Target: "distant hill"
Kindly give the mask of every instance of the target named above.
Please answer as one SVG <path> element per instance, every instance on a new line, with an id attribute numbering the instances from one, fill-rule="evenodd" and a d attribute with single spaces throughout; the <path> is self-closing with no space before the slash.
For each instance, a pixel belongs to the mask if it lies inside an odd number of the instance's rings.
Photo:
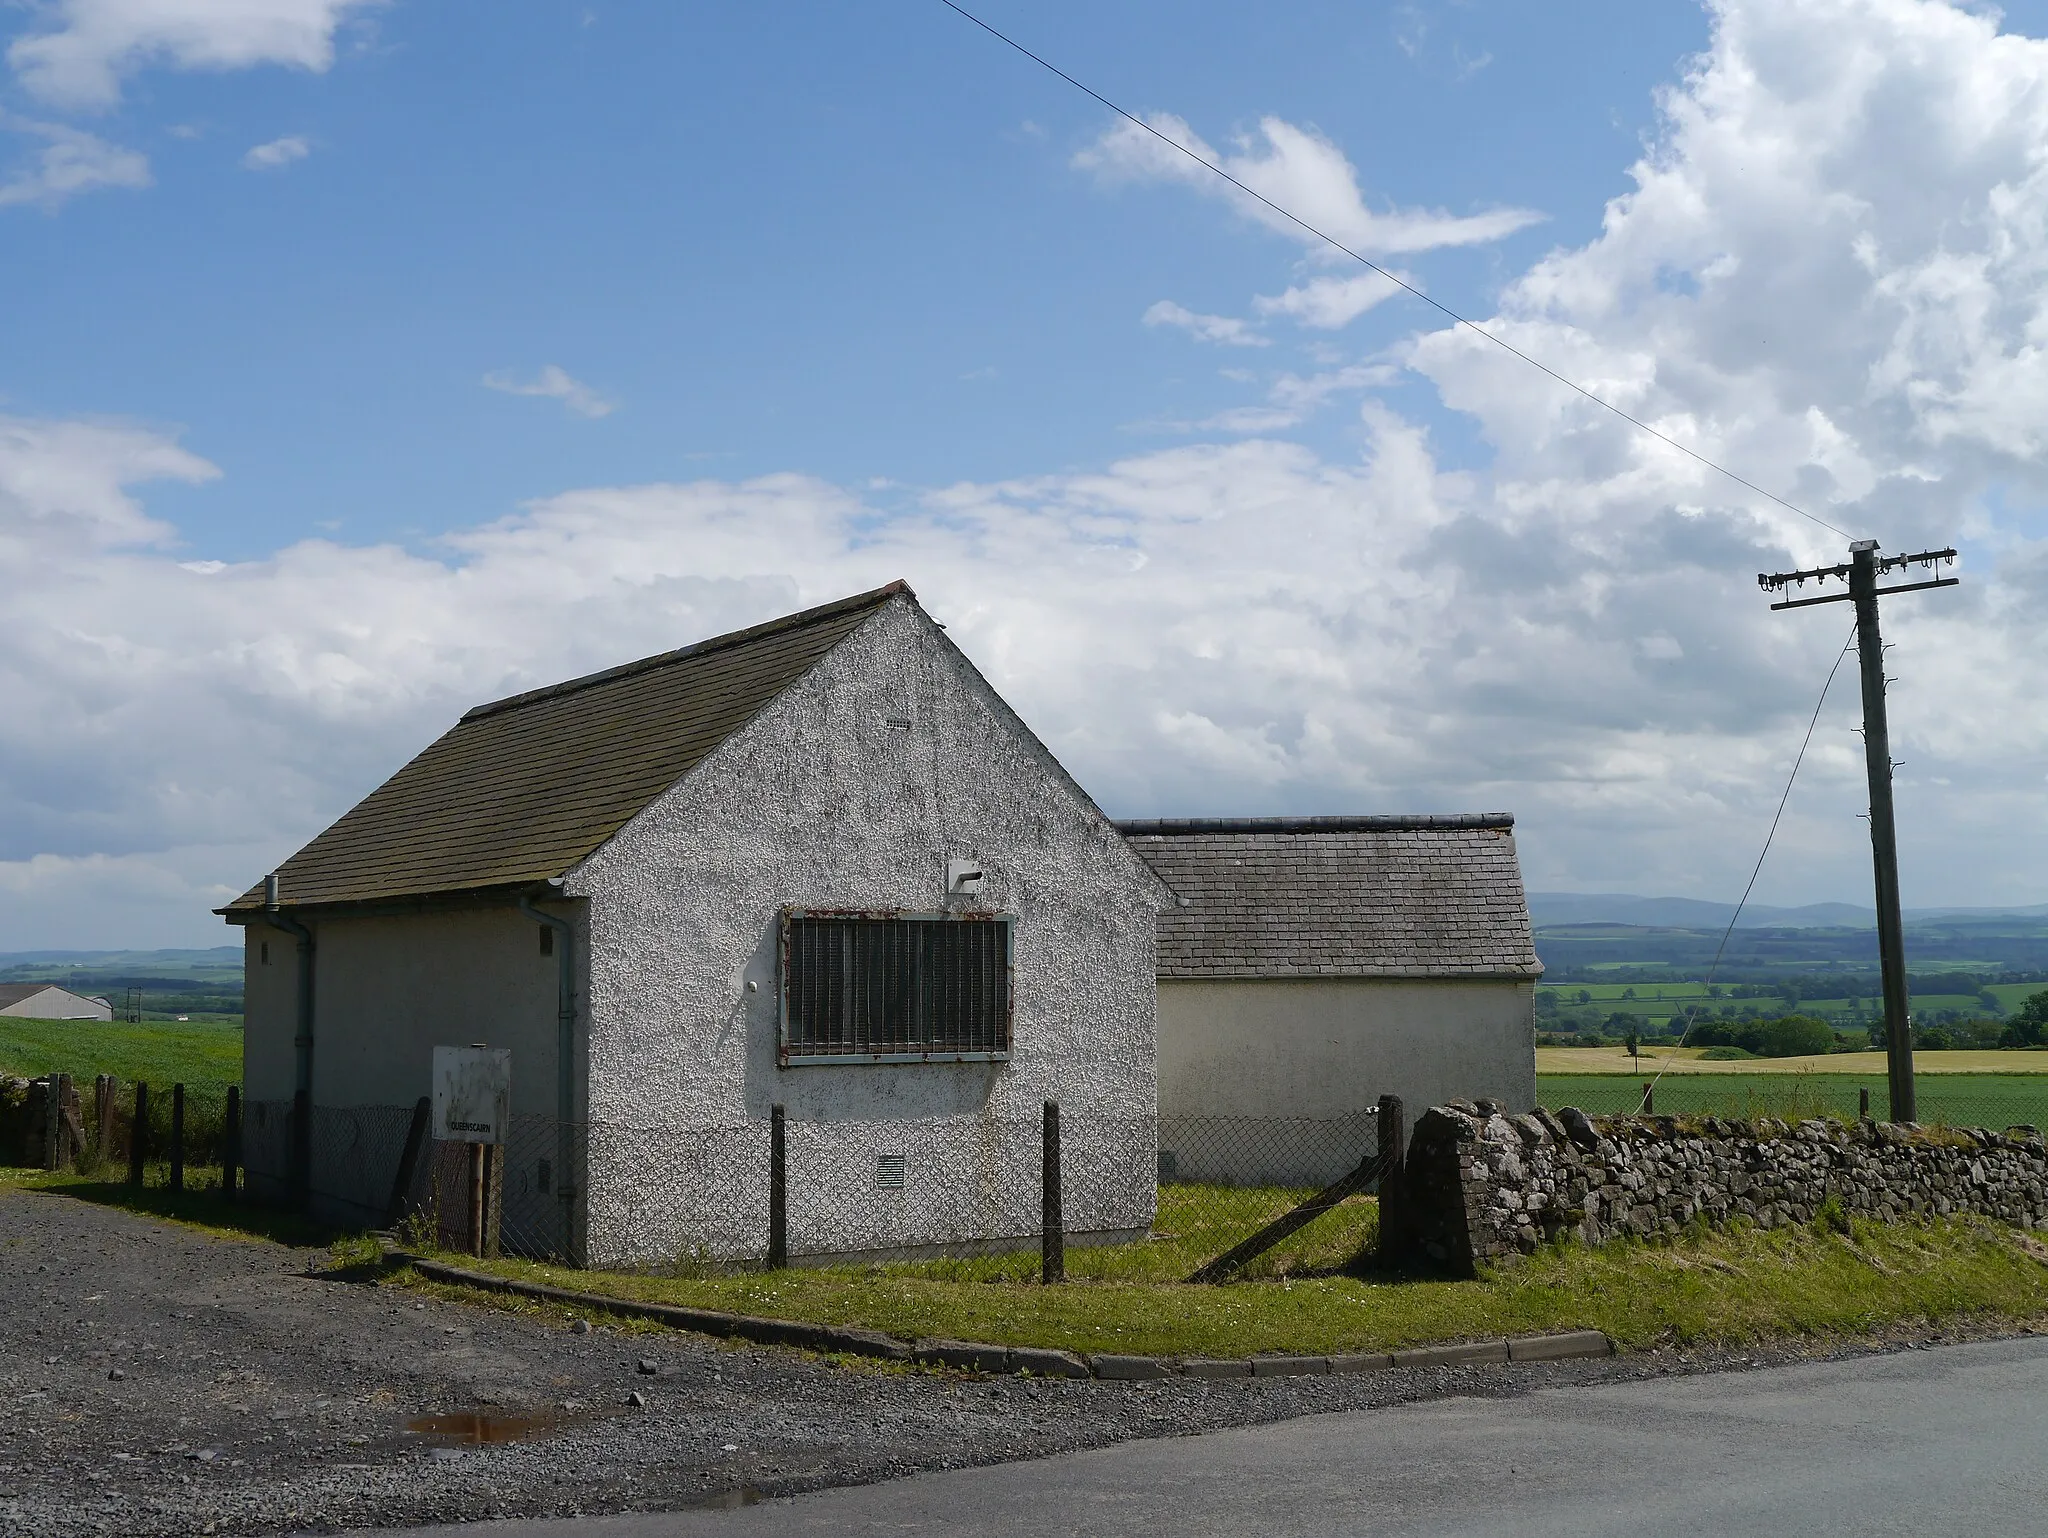
<path id="1" fill-rule="evenodd" d="M 1534 893 L 1529 898 L 1532 920 L 1538 927 L 1613 924 L 1644 928 L 1720 929 L 1727 925 L 1735 905 L 1687 898 L 1648 898 L 1625 894 Z M 1789 908 L 1752 904 L 1743 908 L 1737 929 L 1875 929 L 1875 909 L 1843 903 L 1823 903 Z M 2048 904 L 2029 907 L 1933 908 L 1904 910 L 1908 923 L 2019 918 L 2038 920 L 2048 918 Z"/>
<path id="2" fill-rule="evenodd" d="M 243 947 L 237 945 L 200 949 L 117 950 L 49 950 L 0 953 L 0 972 L 21 968 L 75 968 L 101 971 L 114 970 L 163 973 L 193 969 L 240 968 L 243 963 Z"/>
<path id="3" fill-rule="evenodd" d="M 78 992 L 108 996 L 118 1012 L 138 1007 L 145 1018 L 191 1015 L 195 1018 L 235 1016 L 242 1012 L 244 953 L 239 945 L 201 949 L 111 950 L 52 950 L 0 953 L 0 982 L 54 982 Z"/>

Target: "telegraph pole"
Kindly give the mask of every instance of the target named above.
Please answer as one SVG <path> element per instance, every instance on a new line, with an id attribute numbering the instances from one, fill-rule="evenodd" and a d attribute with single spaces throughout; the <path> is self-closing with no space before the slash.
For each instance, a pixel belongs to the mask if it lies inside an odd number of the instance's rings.
<path id="1" fill-rule="evenodd" d="M 1758 574 L 1759 586 L 1772 593 L 1811 580 L 1823 585 L 1832 577 L 1846 581 L 1848 592 L 1773 603 L 1774 610 L 1846 601 L 1854 602 L 1861 679 L 1877 920 L 1884 1009 L 1891 1120 L 1901 1123 L 1917 1119 L 1892 788 L 1893 762 L 1890 757 L 1878 596 L 1958 584 L 1954 577 L 1879 587 L 1880 575 L 1915 563 L 1931 568 L 1957 558 L 1954 548 L 1888 557 L 1879 554 L 1877 540 L 1853 542 L 1850 564 L 1778 574 Z"/>

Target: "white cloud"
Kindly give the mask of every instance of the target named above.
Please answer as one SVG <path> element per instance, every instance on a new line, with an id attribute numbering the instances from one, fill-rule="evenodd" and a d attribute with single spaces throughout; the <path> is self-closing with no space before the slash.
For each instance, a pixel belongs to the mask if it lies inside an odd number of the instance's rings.
<path id="1" fill-rule="evenodd" d="M 46 24 L 11 44 L 7 57 L 24 85 L 38 97 L 69 107 L 104 108 L 119 100 L 122 80 L 153 64 L 188 70 L 232 70 L 273 63 L 321 72 L 333 63 L 335 31 L 344 21 L 378 6 L 383 0 L 56 0 L 42 10 Z"/>
<path id="2" fill-rule="evenodd" d="M 213 468 L 170 440 L 118 424 L 0 424 L 0 559 L 18 573 L 0 649 L 11 731 L 0 735 L 0 923 L 23 944 L 106 941 L 104 896 L 122 881 L 207 936 L 206 894 L 252 881 L 472 704 L 904 575 L 1083 783 L 1117 814 L 1510 808 L 1532 886 L 1728 895 L 1743 880 L 1848 617 L 1836 609 L 1770 614 L 1752 573 L 1841 555 L 1838 540 L 1721 482 L 1473 339 L 1433 331 L 1407 355 L 1495 448 L 1485 468 L 1445 469 L 1427 431 L 1369 395 L 1356 460 L 1267 439 L 1146 452 L 1105 468 L 886 497 L 795 476 L 574 490 L 424 550 L 311 539 L 225 566 L 171 546 L 134 497 L 151 477 L 203 480 Z M 1986 17 L 1910 0 L 1828 0 L 1797 8 L 1727 0 L 1709 51 L 1665 100 L 1662 127 L 1595 240 L 1541 261 L 1504 294 L 1503 333 L 1676 433 L 1895 546 L 1965 537 L 1964 587 L 1887 601 L 1906 884 L 1913 903 L 2040 901 L 2048 838 L 2040 801 L 2048 738 L 2038 659 L 2048 652 L 2048 496 L 2034 338 L 2048 331 L 2048 46 L 2001 36 Z M 1844 671 L 1763 880 L 1762 901 L 1854 897 L 1868 886 L 1853 681 Z M 1269 384 L 1264 432 L 1388 379 L 1387 366 L 1347 364 Z"/>
<path id="3" fill-rule="evenodd" d="M 0 206 L 35 204 L 51 210 L 76 194 L 104 188 L 142 189 L 152 183 L 146 156 L 110 143 L 90 133 L 59 124 L 33 121 L 0 114 L 0 128 L 41 139 L 42 147 L 34 156 L 0 183 Z"/>
<path id="4" fill-rule="evenodd" d="M 557 365 L 547 364 L 530 380 L 520 381 L 509 371 L 496 371 L 484 376 L 482 383 L 489 389 L 513 395 L 557 399 L 574 414 L 590 418 L 601 418 L 615 410 L 615 403 L 605 399 L 590 387 L 576 380 Z"/>
<path id="5" fill-rule="evenodd" d="M 1442 247 L 1490 243 L 1538 221 L 1541 214 L 1511 207 L 1464 217 L 1427 209 L 1375 213 L 1367 207 L 1352 165 L 1335 145 L 1316 132 L 1270 116 L 1261 121 L 1258 138 L 1241 137 L 1236 155 L 1223 154 L 1207 144 L 1178 116 L 1160 112 L 1145 119 L 1158 134 L 1121 120 L 1075 158 L 1075 164 L 1107 180 L 1159 180 L 1184 184 L 1232 203 L 1245 215 L 1305 244 L 1318 260 L 1335 255 L 1324 241 L 1216 176 L 1172 145 L 1178 145 L 1224 170 L 1244 186 L 1351 248 L 1370 254 L 1421 252 Z"/>
<path id="6" fill-rule="evenodd" d="M 1148 326 L 1170 326 L 1185 331 L 1198 340 L 1240 346 L 1266 346 L 1270 343 L 1240 319 L 1194 312 L 1172 301 L 1161 300 L 1149 307 L 1141 319 Z"/>
<path id="7" fill-rule="evenodd" d="M 1376 273 L 1368 272 L 1349 278 L 1316 278 L 1303 285 L 1292 286 L 1278 296 L 1258 296 L 1253 303 L 1259 314 L 1288 316 L 1307 326 L 1323 329 L 1341 329 L 1366 311 L 1403 292 L 1393 281 Z M 1414 281 L 1404 274 L 1404 281 Z"/>
<path id="8" fill-rule="evenodd" d="M 256 145 L 248 150 L 242 158 L 243 167 L 253 170 L 265 170 L 278 169 L 305 158 L 310 154 L 310 145 L 304 136 L 290 135 Z"/>

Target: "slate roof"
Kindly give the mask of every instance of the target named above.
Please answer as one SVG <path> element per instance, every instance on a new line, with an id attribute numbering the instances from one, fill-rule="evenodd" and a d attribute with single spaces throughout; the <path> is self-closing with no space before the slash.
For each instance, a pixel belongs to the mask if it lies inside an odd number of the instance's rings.
<path id="1" fill-rule="evenodd" d="M 1182 901 L 1159 915 L 1159 966 L 1161 979 L 1347 977 L 1423 978 L 1540 977 L 1514 842 L 1512 817 L 1506 814 L 1129 821 L 1117 826 Z"/>
<path id="2" fill-rule="evenodd" d="M 278 869 L 284 907 L 357 903 L 530 886 L 563 875 L 760 712 L 886 602 L 912 592 L 900 581 L 867 593 L 573 680 L 480 705 Z M 261 882 L 220 912 L 232 920 L 260 912 L 264 895 Z"/>

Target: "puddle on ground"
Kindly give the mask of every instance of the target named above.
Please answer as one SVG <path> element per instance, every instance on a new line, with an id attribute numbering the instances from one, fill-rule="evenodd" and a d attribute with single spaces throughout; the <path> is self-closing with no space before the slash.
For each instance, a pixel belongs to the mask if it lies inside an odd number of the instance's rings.
<path id="1" fill-rule="evenodd" d="M 764 1493 L 751 1485 L 743 1485 L 679 1503 L 683 1509 L 736 1509 L 757 1504 L 765 1499 Z"/>
<path id="2" fill-rule="evenodd" d="M 481 1446 L 521 1441 L 559 1429 L 573 1418 L 565 1412 L 506 1413 L 493 1411 L 437 1414 L 408 1419 L 405 1429 L 409 1433 L 441 1446 Z"/>

